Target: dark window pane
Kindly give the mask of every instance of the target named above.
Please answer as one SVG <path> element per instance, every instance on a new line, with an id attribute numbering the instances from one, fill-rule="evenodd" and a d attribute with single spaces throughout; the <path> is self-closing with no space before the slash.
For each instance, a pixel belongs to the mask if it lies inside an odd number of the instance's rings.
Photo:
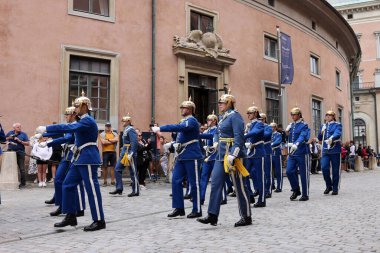
<path id="1" fill-rule="evenodd" d="M 109 1 L 107 0 L 92 0 L 91 13 L 97 14 L 105 16 L 109 16 Z"/>
<path id="2" fill-rule="evenodd" d="M 100 76 L 99 77 L 99 86 L 102 88 L 108 88 L 108 82 L 109 78 L 108 77 Z"/>
<path id="3" fill-rule="evenodd" d="M 199 24 L 199 19 L 200 15 L 198 13 L 192 12 L 191 13 L 190 28 L 190 30 L 198 30 L 200 29 Z"/>
<path id="4" fill-rule="evenodd" d="M 100 69 L 100 73 L 110 74 L 108 73 L 110 73 L 109 67 L 109 63 L 101 63 Z"/>
<path id="5" fill-rule="evenodd" d="M 91 70 L 89 68 L 89 61 L 87 60 L 80 60 L 79 65 L 79 69 L 83 71 L 87 71 Z"/>
<path id="6" fill-rule="evenodd" d="M 74 10 L 78 10 L 82 11 L 89 12 L 90 8 L 89 10 L 89 0 L 73 0 L 73 8 Z"/>
<path id="7" fill-rule="evenodd" d="M 208 16 L 203 16 L 202 14 L 201 19 L 201 29 L 203 33 L 208 32 L 213 32 L 213 18 Z"/>
<path id="8" fill-rule="evenodd" d="M 107 89 L 101 88 L 100 91 L 100 96 L 98 97 L 103 98 L 107 98 Z"/>

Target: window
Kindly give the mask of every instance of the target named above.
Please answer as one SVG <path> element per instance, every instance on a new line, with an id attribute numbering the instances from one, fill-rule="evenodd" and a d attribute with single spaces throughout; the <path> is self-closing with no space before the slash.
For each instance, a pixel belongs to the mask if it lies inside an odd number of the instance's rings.
<path id="1" fill-rule="evenodd" d="M 278 46 L 277 39 L 275 39 L 267 35 L 265 35 L 264 38 L 264 52 L 265 56 L 270 58 L 278 60 L 276 59 L 278 58 L 277 56 Z"/>
<path id="2" fill-rule="evenodd" d="M 337 121 L 342 124 L 343 122 L 343 109 L 342 108 L 338 108 L 338 116 L 337 114 L 338 118 L 337 116 Z"/>
<path id="3" fill-rule="evenodd" d="M 312 29 L 315 30 L 316 30 L 316 22 L 314 21 L 312 21 Z"/>
<path id="4" fill-rule="evenodd" d="M 375 87 L 380 87 L 380 68 L 378 68 L 376 69 L 374 75 L 375 73 Z"/>
<path id="5" fill-rule="evenodd" d="M 268 0 L 268 5 L 271 5 L 269 6 L 275 7 L 275 0 Z"/>
<path id="6" fill-rule="evenodd" d="M 335 45 L 336 49 L 339 49 L 339 44 L 337 40 L 336 42 L 336 47 Z"/>
<path id="7" fill-rule="evenodd" d="M 353 14 L 348 14 L 347 17 L 347 19 L 353 19 Z"/>
<path id="8" fill-rule="evenodd" d="M 109 17 L 109 1 L 107 0 L 73 0 L 73 9 L 79 11 L 81 11 L 93 14 L 105 16 Z"/>
<path id="9" fill-rule="evenodd" d="M 115 0 L 68 0 L 68 14 L 88 18 L 111 22 L 115 22 Z"/>
<path id="10" fill-rule="evenodd" d="M 314 55 L 310 55 L 310 70 L 312 74 L 316 75 L 320 75 L 320 66 L 319 59 L 318 57 Z"/>
<path id="11" fill-rule="evenodd" d="M 360 119 L 355 119 L 354 122 L 354 141 L 356 146 L 358 146 L 358 144 L 363 144 L 361 145 L 366 146 L 367 145 L 366 140 L 366 124 L 364 120 Z"/>
<path id="12" fill-rule="evenodd" d="M 377 32 L 375 32 L 376 40 L 377 58 L 378 59 L 380 59 L 380 31 Z"/>
<path id="13" fill-rule="evenodd" d="M 196 11 L 191 11 L 190 16 L 190 30 L 200 30 L 204 33 L 208 32 L 212 32 L 214 31 L 213 22 L 213 17 L 199 13 L 195 12 Z"/>
<path id="14" fill-rule="evenodd" d="M 317 136 L 318 136 L 322 122 L 321 124 L 321 101 L 314 99 L 312 99 L 312 130 L 314 131 L 314 135 Z"/>
<path id="15" fill-rule="evenodd" d="M 355 101 L 360 101 L 360 97 L 356 96 L 355 99 Z"/>
<path id="16" fill-rule="evenodd" d="M 340 88 L 341 86 L 341 80 L 340 71 L 338 70 L 335 71 L 336 86 L 336 87 Z"/>
<path id="17" fill-rule="evenodd" d="M 81 95 L 82 90 L 85 92 L 86 96 L 90 98 L 91 100 L 94 113 L 94 118 L 98 121 L 102 122 L 109 121 L 110 107 L 109 109 L 110 91 L 110 61 L 93 58 L 75 56 L 71 56 L 70 59 L 69 84 L 69 103 L 79 96 Z"/>
<path id="18" fill-rule="evenodd" d="M 275 89 L 270 88 L 266 88 L 266 106 L 267 122 L 270 123 L 274 121 L 276 124 L 280 123 L 279 120 L 279 91 Z"/>

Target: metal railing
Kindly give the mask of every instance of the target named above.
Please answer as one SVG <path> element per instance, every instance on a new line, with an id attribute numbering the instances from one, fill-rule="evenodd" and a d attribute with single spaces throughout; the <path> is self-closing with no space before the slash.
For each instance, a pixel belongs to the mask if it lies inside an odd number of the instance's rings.
<path id="1" fill-rule="evenodd" d="M 369 89 L 374 88 L 375 88 L 375 82 L 354 82 L 353 85 L 353 90 Z"/>

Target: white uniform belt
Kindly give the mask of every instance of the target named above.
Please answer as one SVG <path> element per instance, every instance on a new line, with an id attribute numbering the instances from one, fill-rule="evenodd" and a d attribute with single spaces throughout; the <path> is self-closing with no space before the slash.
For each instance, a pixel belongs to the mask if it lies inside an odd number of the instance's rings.
<path id="1" fill-rule="evenodd" d="M 183 148 L 191 144 L 200 141 L 198 139 L 194 139 L 185 143 L 180 143 L 180 146 Z"/>
<path id="2" fill-rule="evenodd" d="M 265 144 L 264 141 L 260 140 L 262 141 L 254 142 L 256 143 L 251 143 L 251 146 L 256 146 L 263 143 Z"/>
<path id="3" fill-rule="evenodd" d="M 271 143 L 271 141 L 268 141 L 263 143 L 265 144 L 263 145 Z"/>
<path id="4" fill-rule="evenodd" d="M 276 145 L 278 146 L 273 146 L 272 149 L 275 149 L 281 147 L 281 145 Z"/>
<path id="5" fill-rule="evenodd" d="M 86 143 L 78 147 L 76 146 L 73 147 L 73 153 L 72 162 L 78 160 L 78 159 L 80 155 L 81 150 L 85 148 L 85 147 L 92 146 L 97 146 L 97 143 L 95 142 L 89 142 L 87 143 Z"/>

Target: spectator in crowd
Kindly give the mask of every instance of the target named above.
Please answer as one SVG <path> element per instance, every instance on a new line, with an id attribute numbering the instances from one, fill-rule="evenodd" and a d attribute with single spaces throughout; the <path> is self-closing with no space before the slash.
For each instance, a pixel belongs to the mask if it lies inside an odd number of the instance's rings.
<path id="1" fill-rule="evenodd" d="M 36 177 L 34 181 L 34 183 L 40 183 L 38 182 L 37 167 L 37 160 L 32 157 L 29 158 L 28 173 L 30 175 L 36 175 Z M 38 143 L 38 138 L 35 138 L 39 135 L 35 135 L 31 137 L 29 143 L 30 146 L 33 147 L 35 143 Z"/>
<path id="2" fill-rule="evenodd" d="M 367 148 L 364 146 L 363 145 L 362 151 L 362 155 L 363 165 L 364 167 L 368 167 L 368 157 Z"/>
<path id="3" fill-rule="evenodd" d="M 317 174 L 318 172 L 318 167 L 320 167 L 320 153 L 321 149 L 320 144 L 319 145 L 316 138 L 313 138 L 310 144 L 309 143 L 311 158 L 312 161 L 311 166 L 311 173 L 313 174 Z"/>
<path id="4" fill-rule="evenodd" d="M 349 168 L 350 166 L 349 170 L 355 170 L 355 146 L 353 141 L 351 139 L 349 149 L 349 160 L 348 158 L 349 164 Z"/>
<path id="5" fill-rule="evenodd" d="M 115 178 L 114 169 L 116 162 L 117 158 L 116 149 L 118 141 L 118 134 L 112 130 L 110 121 L 105 124 L 105 131 L 104 131 L 99 135 L 99 139 L 102 145 L 102 158 L 103 164 L 102 162 L 103 180 L 103 186 L 107 186 L 107 181 L 108 175 L 110 172 L 111 178 L 111 185 L 115 185 Z"/>
<path id="6" fill-rule="evenodd" d="M 160 136 L 160 148 L 161 146 L 160 153 L 160 164 L 166 178 L 167 175 L 168 165 L 168 158 L 165 154 L 164 145 L 167 143 L 165 138 L 164 136 Z"/>
<path id="7" fill-rule="evenodd" d="M 363 156 L 362 151 L 362 144 L 359 144 L 357 150 L 356 149 L 356 154 L 361 157 Z"/>
<path id="8" fill-rule="evenodd" d="M 150 125 L 150 130 L 151 134 L 150 138 L 151 144 L 151 151 L 150 149 L 151 155 L 151 159 L 149 167 L 150 169 L 151 176 L 153 179 L 157 179 L 158 177 L 158 169 L 160 165 L 160 152 L 161 146 L 160 148 L 160 143 L 159 136 L 160 138 L 160 133 L 155 133 L 152 131 L 152 127 L 158 127 L 160 126 L 156 123 Z"/>
<path id="9" fill-rule="evenodd" d="M 138 129 L 136 129 L 138 139 L 137 158 L 137 164 L 139 179 L 140 188 L 142 189 L 146 189 L 145 184 L 146 173 L 148 169 L 150 161 L 151 161 L 151 155 L 149 151 L 151 148 L 150 143 L 150 139 L 146 140 L 143 139 L 141 131 Z"/>
<path id="10" fill-rule="evenodd" d="M 347 155 L 348 157 L 348 152 L 344 146 L 342 144 L 341 149 L 341 169 L 346 171 L 347 173 L 348 171 L 346 159 Z"/>
<path id="11" fill-rule="evenodd" d="M 51 176 L 52 176 L 49 182 L 49 183 L 53 183 L 56 174 L 57 164 L 59 164 L 60 163 L 63 149 L 61 145 L 57 145 L 53 147 L 52 148 L 52 152 L 53 152 L 49 162 L 48 163 L 48 168 L 50 168 L 51 172 Z M 62 136 L 64 135 L 60 134 L 53 138 L 64 137 Z M 58 123 L 56 122 L 52 122 L 53 125 Z"/>
<path id="12" fill-rule="evenodd" d="M 17 159 L 17 163 L 20 174 L 20 183 L 19 187 L 21 188 L 25 186 L 26 185 L 25 178 L 25 146 L 29 146 L 29 140 L 27 134 L 21 131 L 21 124 L 19 123 L 14 123 L 13 126 L 13 130 L 9 131 L 6 136 L 6 140 L 9 141 L 8 150 L 8 151 L 12 151 L 16 152 Z"/>
<path id="13" fill-rule="evenodd" d="M 40 187 L 46 187 L 46 175 L 48 160 L 51 158 L 53 151 L 51 147 L 47 147 L 47 146 L 44 147 L 40 146 L 41 141 L 42 142 L 46 142 L 47 138 L 41 136 L 34 144 L 31 153 L 34 156 L 38 158 L 36 164 L 37 162 L 37 172 L 39 184 L 37 185 Z"/>
<path id="14" fill-rule="evenodd" d="M 1 124 L 0 125 L 0 142 L 5 142 L 6 140 L 5 134 Z M 0 158 L 2 154 L 2 149 L 0 147 Z M 1 118 L 1 114 L 0 116 Z"/>

